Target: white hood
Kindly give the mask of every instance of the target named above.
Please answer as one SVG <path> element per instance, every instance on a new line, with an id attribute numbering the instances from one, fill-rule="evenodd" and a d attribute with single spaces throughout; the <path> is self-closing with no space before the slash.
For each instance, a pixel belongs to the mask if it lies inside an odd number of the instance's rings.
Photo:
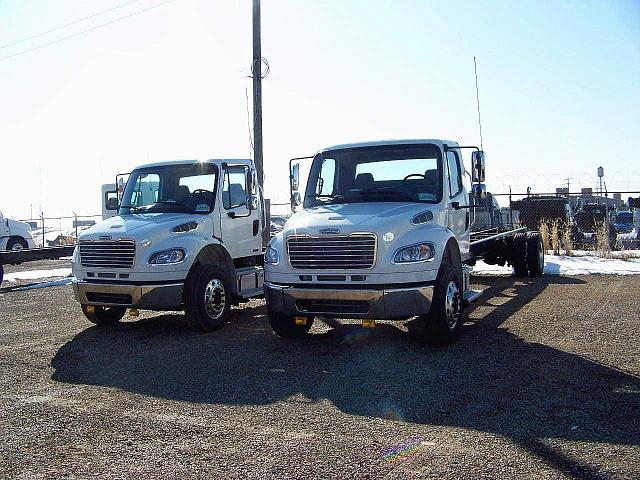
<path id="1" fill-rule="evenodd" d="M 363 231 L 379 233 L 393 225 L 396 230 L 408 230 L 411 226 L 411 219 L 417 214 L 432 209 L 433 205 L 429 204 L 407 203 L 359 202 L 355 203 L 321 206 L 303 210 L 293 215 L 288 221 L 285 228 L 287 234 L 306 234 L 314 236 L 318 235 L 320 229 L 336 229 L 340 231 L 335 233 L 346 234 Z"/>
<path id="2" fill-rule="evenodd" d="M 82 232 L 79 236 L 79 240 L 98 240 L 100 237 L 109 236 L 114 240 L 121 238 L 126 238 L 139 239 L 143 237 L 148 238 L 153 237 L 157 232 L 166 237 L 167 232 L 175 226 L 191 221 L 202 223 L 207 221 L 209 217 L 206 215 L 197 215 L 181 213 L 149 213 L 147 214 L 134 214 L 122 216 L 115 216 L 97 224 Z"/>

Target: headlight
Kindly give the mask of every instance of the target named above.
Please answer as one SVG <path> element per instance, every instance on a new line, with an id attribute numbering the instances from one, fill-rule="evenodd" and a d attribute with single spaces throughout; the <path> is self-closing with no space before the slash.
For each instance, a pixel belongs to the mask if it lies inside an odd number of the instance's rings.
<path id="1" fill-rule="evenodd" d="M 422 243 L 404 247 L 396 251 L 393 260 L 394 263 L 408 263 L 430 261 L 435 257 L 435 249 L 432 243 L 424 242 L 426 243 Z"/>
<path id="2" fill-rule="evenodd" d="M 278 251 L 274 248 L 272 246 L 268 245 L 265 252 L 265 256 L 264 261 L 269 264 L 276 265 L 279 263 L 279 255 Z"/>
<path id="3" fill-rule="evenodd" d="M 154 253 L 149 259 L 148 264 L 172 264 L 179 263 L 183 261 L 186 255 L 184 250 L 180 249 L 171 249 Z"/>

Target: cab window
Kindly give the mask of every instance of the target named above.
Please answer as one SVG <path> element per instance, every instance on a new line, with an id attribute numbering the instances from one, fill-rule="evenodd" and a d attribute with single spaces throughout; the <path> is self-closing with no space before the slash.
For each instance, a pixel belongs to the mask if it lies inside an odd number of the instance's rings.
<path id="1" fill-rule="evenodd" d="M 242 166 L 228 166 L 225 172 L 222 192 L 223 206 L 227 210 L 241 206 L 246 204 L 247 198 L 247 183 L 248 167 Z"/>
<path id="2" fill-rule="evenodd" d="M 458 156 L 456 152 L 452 151 L 447 151 L 448 182 L 449 187 L 450 197 L 452 198 L 456 196 L 462 191 L 463 187 L 463 182 L 462 178 L 460 165 Z"/>

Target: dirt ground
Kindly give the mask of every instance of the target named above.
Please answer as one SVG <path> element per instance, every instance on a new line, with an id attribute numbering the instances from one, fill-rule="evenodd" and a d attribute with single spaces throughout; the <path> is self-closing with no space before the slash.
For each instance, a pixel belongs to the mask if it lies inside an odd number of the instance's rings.
<path id="1" fill-rule="evenodd" d="M 475 277 L 474 284 L 486 292 L 471 309 L 460 341 L 449 347 L 424 347 L 411 342 L 402 326 L 384 323 L 369 331 L 353 323 L 332 328 L 317 320 L 308 339 L 288 342 L 271 333 L 262 300 L 235 310 L 227 328 L 212 334 L 192 333 L 181 314 L 144 313 L 113 328 L 99 328 L 86 322 L 73 298 L 70 286 L 0 293 L 0 477 L 5 478 L 424 478 L 640 478 L 640 279 L 632 276 L 548 277 L 537 279 L 491 278 Z M 6 269 L 60 268 L 59 261 Z"/>

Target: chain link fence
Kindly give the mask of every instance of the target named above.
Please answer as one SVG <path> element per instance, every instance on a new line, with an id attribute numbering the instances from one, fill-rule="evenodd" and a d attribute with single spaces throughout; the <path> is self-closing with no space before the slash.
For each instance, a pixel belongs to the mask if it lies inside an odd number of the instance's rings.
<path id="1" fill-rule="evenodd" d="M 506 229 L 516 227 L 524 227 L 541 232 L 548 250 L 569 253 L 574 250 L 598 250 L 603 251 L 640 249 L 640 191 L 622 191 L 599 195 L 582 192 L 530 192 L 488 193 L 486 198 L 475 202 L 476 208 L 470 209 L 470 227 L 473 232 L 495 229 Z M 34 219 L 21 221 L 31 224 L 31 233 L 36 246 L 75 245 L 78 233 L 103 219 L 101 215 L 73 215 L 50 217 L 42 216 Z M 270 235 L 282 230 L 291 213 L 291 204 L 280 202 L 270 203 Z"/>
<path id="2" fill-rule="evenodd" d="M 640 191 L 611 192 L 604 195 L 594 195 L 590 192 L 573 192 L 565 191 L 552 193 L 546 192 L 534 193 L 530 191 L 525 193 L 511 193 L 487 194 L 486 198 L 478 202 L 472 214 L 472 231 L 496 228 L 524 227 L 541 232 L 547 249 L 558 253 L 562 251 L 571 254 L 573 250 L 595 250 L 602 251 L 640 249 Z"/>
<path id="3" fill-rule="evenodd" d="M 35 218 L 26 220 L 19 220 L 31 225 L 31 235 L 36 247 L 48 247 L 55 246 L 76 245 L 78 234 L 83 230 L 101 221 L 103 215 L 77 215 L 73 214 L 68 216 L 48 217 L 42 216 Z"/>

